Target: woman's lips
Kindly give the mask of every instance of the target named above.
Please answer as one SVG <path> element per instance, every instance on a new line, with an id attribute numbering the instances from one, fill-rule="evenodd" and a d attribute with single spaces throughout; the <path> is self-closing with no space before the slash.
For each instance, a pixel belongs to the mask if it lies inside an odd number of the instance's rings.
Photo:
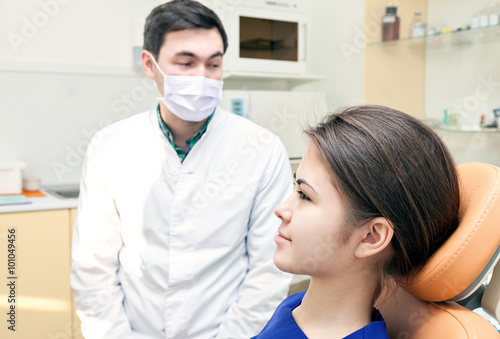
<path id="1" fill-rule="evenodd" d="M 275 238 L 275 241 L 278 245 L 278 243 L 282 243 L 291 242 L 291 240 L 283 235 L 282 233 L 278 232 L 278 234 Z"/>

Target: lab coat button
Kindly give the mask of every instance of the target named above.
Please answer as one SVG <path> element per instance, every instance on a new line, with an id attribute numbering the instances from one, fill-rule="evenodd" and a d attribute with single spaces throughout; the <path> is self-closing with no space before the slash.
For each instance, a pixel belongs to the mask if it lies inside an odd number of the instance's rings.
<path id="1" fill-rule="evenodd" d="M 175 170 L 171 170 L 171 175 L 174 176 L 178 175 L 178 170 L 173 169 Z"/>

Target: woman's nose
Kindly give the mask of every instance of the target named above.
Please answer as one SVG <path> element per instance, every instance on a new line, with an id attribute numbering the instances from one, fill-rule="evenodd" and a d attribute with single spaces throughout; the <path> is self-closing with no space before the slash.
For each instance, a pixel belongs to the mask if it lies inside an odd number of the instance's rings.
<path id="1" fill-rule="evenodd" d="M 274 212 L 277 217 L 283 221 L 289 223 L 291 219 L 292 214 L 288 204 L 287 205 L 288 200 L 287 198 L 287 200 L 283 202 L 276 206 Z"/>

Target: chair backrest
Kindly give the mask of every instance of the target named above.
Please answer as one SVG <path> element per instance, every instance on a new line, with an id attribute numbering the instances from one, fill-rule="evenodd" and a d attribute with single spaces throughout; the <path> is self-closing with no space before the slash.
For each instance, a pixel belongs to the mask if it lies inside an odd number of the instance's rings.
<path id="1" fill-rule="evenodd" d="M 458 166 L 459 177 L 461 190 L 460 223 L 457 229 L 429 260 L 412 282 L 407 288 L 394 287 L 388 294 L 388 299 L 379 301 L 377 305 L 385 319 L 390 337 L 400 339 L 457 338 L 470 338 L 485 339 L 500 338 L 500 334 L 486 319 L 454 302 L 464 299 L 473 293 L 489 275 L 500 258 L 500 168 L 482 163 L 466 163 Z M 500 274 L 494 275 L 484 294 L 482 304 L 486 311 L 498 319 L 500 312 Z M 500 263 L 497 271 L 500 271 Z"/>

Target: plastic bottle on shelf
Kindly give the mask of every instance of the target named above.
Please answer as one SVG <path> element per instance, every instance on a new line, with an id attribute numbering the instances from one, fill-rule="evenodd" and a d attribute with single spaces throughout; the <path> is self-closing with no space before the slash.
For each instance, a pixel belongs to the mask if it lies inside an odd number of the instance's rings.
<path id="1" fill-rule="evenodd" d="M 489 15 L 488 22 L 489 26 L 496 26 L 500 24 L 500 2 L 497 2 L 496 4 L 491 7 L 489 11 Z"/>
<path id="2" fill-rule="evenodd" d="M 495 26 L 499 25 L 500 21 L 500 14 L 498 13 L 491 13 L 489 16 L 489 26 Z"/>
<path id="3" fill-rule="evenodd" d="M 472 29 L 476 29 L 486 27 L 490 24 L 489 23 L 488 6 L 486 6 L 474 14 L 473 13 L 471 27 Z"/>
<path id="4" fill-rule="evenodd" d="M 481 28 L 488 27 L 489 23 L 489 16 L 488 14 L 484 14 L 480 16 L 480 26 Z"/>
<path id="5" fill-rule="evenodd" d="M 386 7 L 386 14 L 382 20 L 383 27 L 382 31 L 383 31 L 382 41 L 386 41 L 395 40 L 399 39 L 399 34 L 400 20 L 397 14 L 397 7 Z"/>
<path id="6" fill-rule="evenodd" d="M 416 11 L 411 25 L 410 36 L 414 38 L 426 36 L 426 25 L 422 18 L 421 14 L 423 14 L 419 11 Z"/>

